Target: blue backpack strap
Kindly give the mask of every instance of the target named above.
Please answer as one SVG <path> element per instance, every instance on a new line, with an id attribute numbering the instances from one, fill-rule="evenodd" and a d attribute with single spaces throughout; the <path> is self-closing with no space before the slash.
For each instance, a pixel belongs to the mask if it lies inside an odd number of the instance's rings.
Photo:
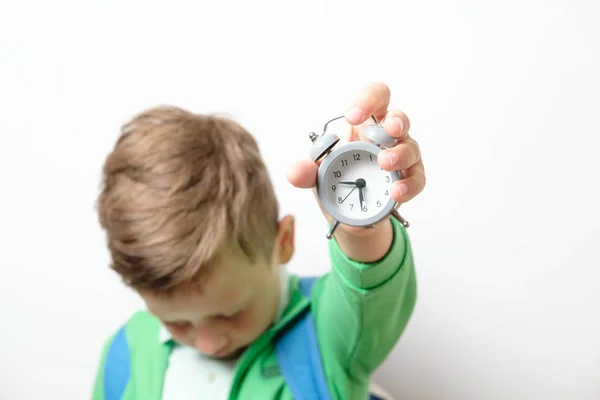
<path id="1" fill-rule="evenodd" d="M 331 398 L 326 382 L 316 335 L 313 316 L 309 307 L 300 318 L 275 344 L 277 357 L 282 374 L 295 400 L 330 400 Z M 299 289 L 305 297 L 310 297 L 316 277 L 300 278 Z"/>
<path id="2" fill-rule="evenodd" d="M 116 334 L 108 350 L 105 363 L 103 380 L 104 390 L 104 400 L 120 400 L 122 397 L 130 377 L 130 357 L 126 334 L 126 329 L 124 324 Z"/>
<path id="3" fill-rule="evenodd" d="M 309 298 L 311 297 L 312 290 L 315 283 L 317 279 L 317 277 L 303 277 L 299 279 L 299 289 L 303 296 Z"/>

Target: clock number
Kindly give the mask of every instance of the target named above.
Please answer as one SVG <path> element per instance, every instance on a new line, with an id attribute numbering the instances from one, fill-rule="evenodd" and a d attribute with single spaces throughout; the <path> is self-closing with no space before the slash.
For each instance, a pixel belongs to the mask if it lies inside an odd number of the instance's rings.
<path id="1" fill-rule="evenodd" d="M 335 185 L 331 185 L 333 186 L 331 187 L 334 192 L 336 190 L 336 186 Z"/>
<path id="2" fill-rule="evenodd" d="M 390 182 L 390 178 L 389 175 L 386 175 L 386 182 Z"/>
<path id="3" fill-rule="evenodd" d="M 373 161 L 372 155 L 369 155 L 370 159 L 370 161 Z"/>
<path id="4" fill-rule="evenodd" d="M 354 154 L 353 157 L 355 161 L 361 160 L 360 159 L 360 154 Z"/>
<path id="5" fill-rule="evenodd" d="M 363 212 L 367 212 L 367 207 L 365 206 L 363 206 L 362 210 Z"/>
<path id="6" fill-rule="evenodd" d="M 338 203 L 342 203 L 343 201 L 342 197 L 338 197 Z"/>
<path id="7" fill-rule="evenodd" d="M 381 202 L 379 201 L 377 201 L 377 207 L 381 207 Z"/>
<path id="8" fill-rule="evenodd" d="M 390 195 L 389 194 L 388 190 L 386 190 L 385 193 L 386 196 Z"/>
<path id="9" fill-rule="evenodd" d="M 353 205 L 351 202 L 350 207 L 351 211 L 353 209 Z"/>
<path id="10" fill-rule="evenodd" d="M 348 164 L 347 160 L 341 160 L 342 166 L 344 167 L 348 165 Z"/>
<path id="11" fill-rule="evenodd" d="M 339 171 L 335 171 L 333 172 L 334 176 L 334 177 L 339 178 L 341 177 L 341 172 Z"/>

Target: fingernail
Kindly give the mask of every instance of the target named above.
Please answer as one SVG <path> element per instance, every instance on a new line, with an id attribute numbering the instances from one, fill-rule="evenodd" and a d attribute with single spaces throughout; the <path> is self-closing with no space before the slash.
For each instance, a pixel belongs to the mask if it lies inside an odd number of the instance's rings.
<path id="1" fill-rule="evenodd" d="M 394 120 L 396 120 L 400 128 L 400 132 L 403 132 L 404 125 L 402 120 L 400 118 L 394 117 Z"/>
<path id="2" fill-rule="evenodd" d="M 398 160 L 398 155 L 391 151 L 386 151 L 384 152 L 383 153 L 385 157 L 386 157 L 389 162 L 389 168 L 391 168 L 395 165 Z"/>
<path id="3" fill-rule="evenodd" d="M 347 110 L 347 111 L 345 115 L 347 119 L 354 123 L 357 123 L 361 121 L 363 117 L 363 110 L 356 106 L 354 106 Z"/>

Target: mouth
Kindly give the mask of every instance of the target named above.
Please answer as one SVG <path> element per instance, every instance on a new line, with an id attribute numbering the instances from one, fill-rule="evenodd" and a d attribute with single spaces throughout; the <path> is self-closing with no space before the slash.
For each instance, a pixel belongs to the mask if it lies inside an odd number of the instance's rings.
<path id="1" fill-rule="evenodd" d="M 237 358 L 243 353 L 244 349 L 243 348 L 239 348 L 237 349 L 225 349 L 213 354 L 209 357 L 216 359 L 223 360 L 231 360 Z"/>

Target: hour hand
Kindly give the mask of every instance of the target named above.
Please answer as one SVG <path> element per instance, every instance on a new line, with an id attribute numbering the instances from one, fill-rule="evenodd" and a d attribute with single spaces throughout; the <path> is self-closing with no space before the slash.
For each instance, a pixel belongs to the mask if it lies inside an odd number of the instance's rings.
<path id="1" fill-rule="evenodd" d="M 345 181 L 341 181 L 337 183 L 342 184 L 355 186 L 356 184 L 356 182 Z"/>

